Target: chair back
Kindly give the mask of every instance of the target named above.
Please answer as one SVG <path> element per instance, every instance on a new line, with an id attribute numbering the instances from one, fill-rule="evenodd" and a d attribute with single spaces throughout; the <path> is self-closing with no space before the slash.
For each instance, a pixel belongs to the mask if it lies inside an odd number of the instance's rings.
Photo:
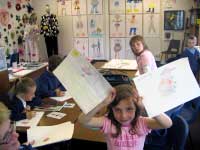
<path id="1" fill-rule="evenodd" d="M 7 93 L 9 89 L 9 79 L 8 70 L 7 69 L 5 70 L 0 71 L 0 95 L 3 94 Z"/>
<path id="2" fill-rule="evenodd" d="M 169 48 L 168 46 L 168 51 L 175 52 L 178 54 L 180 46 L 180 40 L 176 40 L 172 39 L 171 41 L 170 39 Z"/>

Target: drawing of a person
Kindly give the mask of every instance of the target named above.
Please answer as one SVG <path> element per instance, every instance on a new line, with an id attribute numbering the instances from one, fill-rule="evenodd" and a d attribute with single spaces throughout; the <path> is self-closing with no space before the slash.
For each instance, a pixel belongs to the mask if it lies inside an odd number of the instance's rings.
<path id="1" fill-rule="evenodd" d="M 74 3 L 74 9 L 78 15 L 79 13 L 80 15 L 80 1 L 79 0 L 75 0 Z"/>
<path id="2" fill-rule="evenodd" d="M 136 30 L 137 30 L 135 26 L 134 28 L 135 20 L 136 20 L 135 17 L 136 19 L 135 15 L 132 15 L 131 19 L 129 21 L 131 26 L 129 30 L 129 35 L 131 36 L 132 35 L 136 35 Z"/>
<path id="3" fill-rule="evenodd" d="M 91 9 L 91 13 L 98 13 L 98 9 L 99 1 L 97 0 L 91 0 L 91 5 L 92 5 Z"/>
<path id="4" fill-rule="evenodd" d="M 120 22 L 123 20 L 120 19 L 120 15 L 118 14 L 116 14 L 114 20 L 113 20 L 116 31 L 117 33 L 118 31 L 120 26 Z"/>
<path id="5" fill-rule="evenodd" d="M 116 40 L 115 43 L 114 47 L 115 59 L 119 59 L 119 57 L 120 59 L 119 54 L 122 48 L 120 41 L 121 40 Z"/>
<path id="6" fill-rule="evenodd" d="M 150 19 L 148 31 L 150 34 L 152 30 L 153 33 L 156 33 L 156 31 L 154 23 L 154 15 L 152 13 L 150 16 Z"/>

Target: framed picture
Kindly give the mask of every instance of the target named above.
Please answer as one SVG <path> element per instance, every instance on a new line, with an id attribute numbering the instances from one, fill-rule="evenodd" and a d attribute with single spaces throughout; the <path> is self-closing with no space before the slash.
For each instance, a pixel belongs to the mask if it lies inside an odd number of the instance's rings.
<path id="1" fill-rule="evenodd" d="M 184 30 L 185 16 L 185 11 L 183 10 L 173 10 L 171 11 L 164 11 L 164 30 Z"/>

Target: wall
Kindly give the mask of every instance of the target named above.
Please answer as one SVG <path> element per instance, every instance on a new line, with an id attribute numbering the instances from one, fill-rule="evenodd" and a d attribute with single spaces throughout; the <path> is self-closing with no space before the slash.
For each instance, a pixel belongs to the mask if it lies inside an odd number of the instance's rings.
<path id="1" fill-rule="evenodd" d="M 172 3 L 171 8 L 164 8 L 167 7 L 162 5 L 165 5 L 165 0 L 161 0 L 161 10 L 162 12 L 160 18 L 161 16 L 160 29 L 161 33 L 159 38 L 157 39 L 159 40 L 152 40 L 152 38 L 150 38 L 146 39 L 148 43 L 152 44 L 149 46 L 152 50 L 154 54 L 158 59 L 159 57 L 159 53 L 167 49 L 169 42 L 170 41 L 164 40 L 163 20 L 163 11 L 166 10 L 178 10 L 176 9 L 185 10 L 186 12 L 186 17 L 190 15 L 188 10 L 192 8 L 193 4 L 193 1 L 189 0 L 171 0 L 171 2 L 175 2 L 176 3 Z M 73 36 L 72 21 L 72 17 L 70 16 L 65 16 L 63 17 L 57 17 L 59 22 L 59 27 L 60 33 L 58 37 L 59 41 L 59 52 L 63 54 L 61 55 L 66 55 L 73 47 Z M 33 0 L 32 3 L 38 16 L 38 24 L 40 21 L 41 16 L 45 13 L 45 5 L 49 3 L 51 10 L 52 13 L 57 14 L 57 4 L 56 0 L 42 0 L 42 2 L 37 0 Z M 105 22 L 106 26 L 105 31 L 106 35 L 105 44 L 106 45 L 105 50 L 107 54 L 107 59 L 110 58 L 109 55 L 109 35 L 108 37 L 109 31 L 109 26 L 108 5 L 108 0 L 104 0 L 104 10 L 107 10 L 104 12 L 105 18 Z M 182 31 L 170 31 L 172 34 L 174 39 L 178 39 L 183 40 L 184 38 L 184 32 Z M 40 44 L 39 44 L 41 51 L 42 49 L 41 56 L 42 54 L 45 59 L 47 57 L 46 53 L 46 49 L 43 36 L 41 36 Z"/>

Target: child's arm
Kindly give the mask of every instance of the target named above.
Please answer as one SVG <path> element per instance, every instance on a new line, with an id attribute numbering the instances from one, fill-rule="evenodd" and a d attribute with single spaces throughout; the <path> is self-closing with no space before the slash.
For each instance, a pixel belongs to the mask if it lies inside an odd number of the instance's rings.
<path id="1" fill-rule="evenodd" d="M 91 111 L 87 114 L 82 113 L 81 115 L 80 113 L 79 119 L 78 119 L 80 123 L 90 128 L 99 128 L 103 126 L 103 122 L 104 118 L 103 116 L 101 117 L 94 117 L 101 109 L 109 105 L 113 100 L 115 96 L 115 91 L 113 88 L 109 93 L 109 95 L 105 98 L 103 102 L 98 105 Z"/>
<path id="2" fill-rule="evenodd" d="M 161 114 L 155 117 L 151 118 L 147 118 L 147 126 L 151 129 L 161 129 L 168 128 L 172 126 L 172 120 L 167 115 L 163 113 L 164 114 Z"/>

